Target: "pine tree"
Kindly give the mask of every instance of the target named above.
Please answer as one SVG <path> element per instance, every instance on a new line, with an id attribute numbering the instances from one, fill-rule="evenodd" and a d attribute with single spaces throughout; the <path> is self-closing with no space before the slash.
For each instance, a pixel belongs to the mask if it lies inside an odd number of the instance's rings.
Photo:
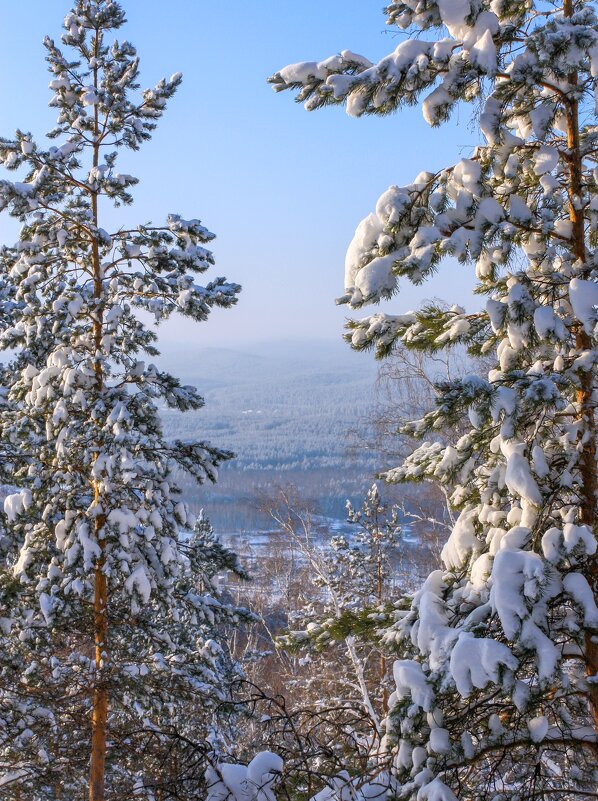
<path id="1" fill-rule="evenodd" d="M 411 0 L 387 5 L 387 22 L 408 35 L 378 64 L 347 51 L 324 61 L 290 65 L 271 78 L 276 90 L 295 88 L 308 109 L 344 103 L 350 115 L 383 114 L 420 101 L 426 121 L 435 126 L 447 120 L 459 102 L 479 107 L 480 144 L 468 157 L 436 173 L 421 172 L 409 186 L 390 188 L 358 228 L 347 254 L 344 303 L 356 309 L 396 294 L 401 277 L 419 285 L 445 262 L 475 265 L 478 293 L 488 297 L 483 312 L 429 305 L 414 314 L 377 314 L 350 322 L 348 338 L 356 349 L 373 348 L 381 358 L 397 343 L 431 353 L 462 343 L 472 355 L 495 356 L 487 378 L 465 377 L 439 384 L 437 408 L 408 429 L 425 441 L 401 466 L 386 475 L 388 481 L 436 479 L 455 486 L 450 503 L 460 513 L 443 553 L 444 570 L 432 573 L 413 599 L 411 609 L 388 635 L 404 651 L 394 670 L 397 687 L 387 725 L 387 746 L 394 749 L 399 798 L 426 801 L 595 798 L 598 726 L 598 631 L 596 537 L 596 388 L 598 184 L 596 106 L 598 83 L 598 23 L 594 2 L 513 2 L 509 0 Z M 452 444 L 426 443 L 425 438 L 468 417 L 471 429 Z"/>
<path id="2" fill-rule="evenodd" d="M 0 206 L 23 224 L 18 244 L 0 251 L 3 290 L 1 347 L 18 353 L 4 372 L 0 427 L 13 481 L 19 488 L 4 501 L 11 554 L 3 566 L 0 596 L 9 609 L 2 612 L 14 677 L 19 665 L 30 661 L 22 681 L 3 683 L 12 753 L 27 798 L 80 797 L 90 761 L 89 801 L 104 801 L 110 789 L 120 797 L 145 784 L 145 776 L 133 778 L 131 769 L 144 770 L 127 751 L 133 729 L 157 732 L 178 706 L 200 694 L 207 711 L 224 700 L 213 628 L 234 613 L 209 593 L 193 589 L 198 558 L 187 539 L 195 521 L 182 500 L 177 476 L 184 472 L 198 482 L 216 479 L 218 465 L 233 455 L 202 442 L 166 441 L 157 411 L 160 404 L 182 411 L 202 407 L 200 394 L 146 360 L 158 356 L 155 333 L 146 321 L 148 313 L 157 323 L 179 313 L 201 323 L 214 307 L 232 307 L 240 288 L 219 277 L 202 286 L 195 282 L 215 261 L 207 246 L 214 236 L 198 221 L 171 214 L 163 225 L 117 226 L 109 233 L 106 206 L 130 205 L 137 179 L 117 169 L 119 153 L 137 149 L 147 141 L 181 82 L 180 73 L 139 92 L 139 60 L 133 45 L 114 37 L 126 20 L 122 7 L 112 0 L 78 0 L 64 21 L 63 50 L 48 37 L 45 42 L 57 125 L 48 135 L 56 144 L 43 145 L 19 130 L 12 140 L 0 139 L 0 160 L 7 169 L 22 171 L 22 181 L 0 180 Z M 2 752 L 2 767 L 10 766 L 11 753 Z"/>

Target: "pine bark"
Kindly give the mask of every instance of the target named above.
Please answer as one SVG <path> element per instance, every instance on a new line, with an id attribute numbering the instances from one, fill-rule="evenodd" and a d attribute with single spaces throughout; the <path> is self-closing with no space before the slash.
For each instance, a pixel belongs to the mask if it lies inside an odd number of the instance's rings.
<path id="1" fill-rule="evenodd" d="M 581 522 L 589 527 L 596 533 L 596 504 L 598 481 L 596 465 L 597 447 L 596 411 L 594 405 L 594 371 L 580 371 L 577 398 L 579 418 L 582 422 L 579 445 L 581 449 L 580 460 L 582 494 L 581 501 Z M 579 121 L 579 102 L 576 96 L 570 96 L 566 106 L 568 150 L 569 188 L 569 214 L 573 232 L 574 252 L 577 261 L 585 266 L 587 262 L 584 215 L 581 206 L 583 187 Z M 588 631 L 585 636 L 585 659 L 588 676 L 598 676 L 598 638 Z M 598 593 L 598 563 L 595 556 L 587 564 L 586 577 L 596 597 Z M 594 681 L 589 684 L 589 695 L 596 729 L 598 732 L 598 684 Z M 578 351 L 590 350 L 592 346 L 591 339 L 579 324 L 576 331 L 576 347 Z M 573 16 L 573 0 L 564 0 L 564 16 Z M 574 92 L 578 82 L 578 74 L 572 71 L 569 80 Z"/>
<path id="2" fill-rule="evenodd" d="M 100 555 L 95 566 L 94 577 L 94 608 L 93 612 L 95 656 L 95 675 L 92 699 L 92 726 L 89 795 L 89 801 L 105 801 L 105 783 L 108 716 L 108 690 L 102 679 L 97 680 L 107 656 L 108 642 L 108 584 L 105 572 L 105 542 L 103 535 L 105 515 L 96 515 L 93 522 L 96 541 L 100 549 Z M 103 330 L 103 318 L 101 305 L 103 292 L 100 251 L 96 233 L 94 231 L 92 243 L 92 267 L 95 305 L 93 323 L 95 388 L 98 395 L 104 390 L 104 378 L 102 364 L 100 358 Z M 93 166 L 97 168 L 99 160 L 100 139 L 101 135 L 97 108 L 96 104 L 94 112 L 94 133 Z M 93 223 L 97 230 L 98 224 L 98 194 L 94 191 L 91 196 Z M 99 484 L 94 479 L 93 484 L 95 511 L 99 508 L 101 500 Z M 97 60 L 100 44 L 100 32 L 96 30 L 94 53 Z M 98 68 L 94 67 L 94 90 L 98 90 Z"/>
<path id="3" fill-rule="evenodd" d="M 92 699 L 92 730 L 89 801 L 105 801 L 105 773 L 107 742 L 108 705 L 108 689 L 98 677 L 107 650 L 108 640 L 107 603 L 108 602 L 107 579 L 103 571 L 104 565 L 103 555 L 98 561 L 95 571 L 94 616 L 95 664 L 95 682 Z M 96 524 L 96 532 L 99 533 L 99 526 Z"/>

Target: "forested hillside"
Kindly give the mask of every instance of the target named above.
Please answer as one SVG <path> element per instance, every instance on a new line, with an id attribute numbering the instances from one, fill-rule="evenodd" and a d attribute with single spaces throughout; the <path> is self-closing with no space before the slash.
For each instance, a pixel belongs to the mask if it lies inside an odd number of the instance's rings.
<path id="1" fill-rule="evenodd" d="M 366 438 L 371 432 L 377 370 L 375 363 L 366 356 L 354 357 L 339 339 L 338 346 L 322 343 L 280 342 L 233 350 L 185 348 L 181 354 L 167 351 L 162 361 L 186 382 L 200 387 L 207 404 L 202 410 L 183 414 L 167 409 L 162 412 L 167 436 L 186 438 L 205 438 L 221 447 L 229 447 L 235 451 L 236 458 L 225 470 L 307 471 L 317 469 L 346 470 L 348 466 L 347 450 L 352 440 L 349 435 L 352 431 Z M 372 472 L 377 466 L 375 455 L 363 450 L 355 455 L 353 467 Z"/>

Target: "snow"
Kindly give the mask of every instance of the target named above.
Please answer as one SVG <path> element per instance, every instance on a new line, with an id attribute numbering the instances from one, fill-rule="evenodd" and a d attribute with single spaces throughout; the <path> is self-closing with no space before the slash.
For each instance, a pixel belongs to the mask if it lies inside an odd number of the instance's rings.
<path id="1" fill-rule="evenodd" d="M 456 164 L 453 170 L 453 177 L 456 183 L 461 185 L 465 189 L 475 195 L 479 195 L 481 191 L 481 186 L 480 182 L 482 172 L 480 162 L 470 159 L 463 159 Z"/>
<path id="2" fill-rule="evenodd" d="M 471 14 L 471 7 L 470 0 L 437 0 L 438 9 L 443 23 L 455 39 L 462 39 L 467 34 L 469 26 L 466 21 L 467 17 Z"/>
<path id="3" fill-rule="evenodd" d="M 99 101 L 99 97 L 96 92 L 93 86 L 86 86 L 81 91 L 81 101 L 84 106 L 95 106 Z"/>
<path id="4" fill-rule="evenodd" d="M 505 212 L 501 204 L 493 198 L 487 197 L 481 200 L 478 207 L 478 212 L 481 217 L 491 223 L 498 224 L 505 216 Z"/>
<path id="5" fill-rule="evenodd" d="M 507 419 L 511 417 L 515 412 L 517 408 L 518 402 L 517 394 L 513 388 L 506 386 L 499 385 L 493 390 L 491 401 L 491 408 L 492 418 L 494 422 L 499 422 L 502 414 Z M 504 455 L 508 457 L 510 450 L 510 446 L 505 444 L 503 450 Z"/>
<path id="6" fill-rule="evenodd" d="M 114 509 L 110 511 L 107 518 L 107 522 L 112 526 L 118 529 L 121 533 L 125 533 L 129 530 L 136 527 L 139 522 L 135 514 L 130 510 L 125 507 L 118 509 Z"/>
<path id="7" fill-rule="evenodd" d="M 518 667 L 518 661 L 507 646 L 499 642 L 485 638 L 475 638 L 470 632 L 462 632 L 452 650 L 450 660 L 450 671 L 460 695 L 466 698 L 475 688 L 484 689 L 490 682 L 499 683 L 501 674 L 506 670 L 513 671 Z"/>
<path id="8" fill-rule="evenodd" d="M 456 795 L 438 778 L 435 778 L 430 782 L 423 785 L 417 794 L 417 801 L 459 801 Z"/>
<path id="9" fill-rule="evenodd" d="M 449 629 L 447 613 L 442 595 L 445 588 L 443 571 L 434 571 L 427 578 L 421 588 L 415 595 L 413 603 L 418 612 L 418 619 L 411 632 L 411 639 L 422 654 L 429 656 L 431 666 L 436 667 L 442 662 L 446 650 L 450 645 L 451 640 L 455 640 L 458 635 L 457 631 Z"/>
<path id="10" fill-rule="evenodd" d="M 522 646 L 536 652 L 538 677 L 541 682 L 553 680 L 560 655 L 560 650 L 536 623 L 530 617 L 522 623 L 521 627 L 520 640 Z"/>
<path id="11" fill-rule="evenodd" d="M 561 530 L 555 527 L 551 527 L 542 535 L 542 549 L 544 557 L 551 563 L 555 563 L 559 561 L 560 557 L 560 547 L 562 542 L 563 534 Z"/>
<path id="12" fill-rule="evenodd" d="M 550 474 L 550 468 L 545 454 L 542 448 L 535 444 L 532 449 L 532 464 L 534 473 L 540 478 L 547 478 Z"/>
<path id="13" fill-rule="evenodd" d="M 473 63 L 479 67 L 484 72 L 489 75 L 493 75 L 497 69 L 497 49 L 493 39 L 491 30 L 487 29 L 484 33 L 475 43 L 470 49 L 470 57 Z"/>
<path id="14" fill-rule="evenodd" d="M 475 522 L 477 518 L 477 513 L 475 509 L 469 509 L 461 512 L 453 528 L 450 536 L 443 548 L 441 554 L 442 561 L 448 569 L 460 569 L 465 561 L 480 544 L 475 532 Z"/>
<path id="15" fill-rule="evenodd" d="M 451 749 L 450 742 L 450 735 L 448 730 L 443 728 L 432 728 L 430 732 L 429 745 L 432 752 L 440 754 L 444 754 L 449 753 Z"/>
<path id="16" fill-rule="evenodd" d="M 430 711 L 433 699 L 433 692 L 432 688 L 428 683 L 419 663 L 411 660 L 396 660 L 393 665 L 393 674 L 397 690 L 397 697 L 400 699 L 407 697 L 411 697 L 415 703 L 425 711 Z"/>
<path id="17" fill-rule="evenodd" d="M 139 594 L 143 602 L 147 603 L 151 596 L 151 584 L 144 566 L 140 565 L 132 572 L 125 582 L 126 589 L 131 593 L 134 589 Z"/>
<path id="18" fill-rule="evenodd" d="M 276 801 L 274 790 L 274 785 L 283 768 L 283 761 L 278 755 L 271 752 L 259 752 L 247 766 L 237 764 L 221 763 L 214 767 L 208 767 L 206 774 L 206 782 L 208 789 L 206 801 Z"/>
<path id="19" fill-rule="evenodd" d="M 95 538 L 90 535 L 90 528 L 86 521 L 83 520 L 78 523 L 76 530 L 78 543 L 83 549 L 83 558 L 85 569 L 90 570 L 101 554 L 101 550 L 99 545 Z M 76 542 L 71 550 L 67 553 L 67 561 L 69 565 L 73 564 L 78 554 L 78 548 Z"/>
<path id="20" fill-rule="evenodd" d="M 16 770 L 10 770 L 0 774 L 0 787 L 6 787 L 17 782 L 28 775 L 28 771 L 24 769 L 18 769 Z"/>
<path id="21" fill-rule="evenodd" d="M 547 306 L 540 306 L 535 309 L 534 316 L 534 325 L 539 337 L 543 339 L 547 339 L 553 336 L 560 340 L 566 340 L 567 332 L 564 323 L 556 315 L 551 307 Z"/>
<path id="22" fill-rule="evenodd" d="M 566 591 L 583 610 L 584 620 L 584 625 L 589 628 L 598 629 L 598 608 L 595 601 L 593 592 L 585 576 L 580 573 L 571 572 L 567 574 L 563 580 L 563 586 Z"/>
<path id="23" fill-rule="evenodd" d="M 569 296 L 575 317 L 581 322 L 585 331 L 588 335 L 592 335 L 598 316 L 597 312 L 598 302 L 598 283 L 573 277 L 569 283 Z"/>
<path id="24" fill-rule="evenodd" d="M 337 775 L 326 779 L 327 784 L 322 790 L 312 797 L 309 801 L 382 801 L 391 794 L 396 785 L 396 780 L 386 771 L 379 772 L 371 781 L 365 781 L 359 776 L 352 778 L 346 771 L 342 771 Z"/>
<path id="25" fill-rule="evenodd" d="M 591 529 L 586 524 L 578 525 L 569 522 L 564 524 L 563 533 L 563 543 L 566 551 L 569 555 L 578 547 L 582 547 L 585 554 L 592 557 L 597 551 L 598 543 L 596 538 Z"/>
<path id="26" fill-rule="evenodd" d="M 507 637 L 512 640 L 518 636 L 522 623 L 530 614 L 529 604 L 540 597 L 540 588 L 545 580 L 544 564 L 540 556 L 533 552 L 501 548 L 496 555 L 493 566 L 491 580 L 491 601 Z"/>
<path id="27" fill-rule="evenodd" d="M 4 500 L 4 511 L 10 523 L 12 523 L 31 506 L 32 500 L 32 493 L 28 488 L 21 491 L 7 496 Z"/>
<path id="28" fill-rule="evenodd" d="M 318 79 L 323 80 L 327 74 L 325 70 L 316 62 L 302 62 L 289 65 L 280 70 L 280 74 L 285 83 L 304 83 L 311 79 Z"/>
<path id="29" fill-rule="evenodd" d="M 261 752 L 255 756 L 249 764 L 247 770 L 247 786 L 251 787 L 252 797 L 256 801 L 275 801 L 275 797 L 273 787 L 283 768 L 283 761 L 280 756 L 271 752 Z"/>
<path id="30" fill-rule="evenodd" d="M 553 103 L 543 103 L 531 111 L 529 115 L 533 131 L 535 135 L 538 139 L 544 139 L 549 129 L 554 113 L 555 108 Z"/>
<path id="31" fill-rule="evenodd" d="M 41 593 L 39 597 L 40 609 L 45 620 L 48 625 L 51 623 L 53 612 L 53 602 L 51 597 L 46 593 Z"/>
<path id="32" fill-rule="evenodd" d="M 545 145 L 541 145 L 536 150 L 533 156 L 536 174 L 539 176 L 543 175 L 555 169 L 558 163 L 559 156 L 557 148 Z"/>
<path id="33" fill-rule="evenodd" d="M 57 78 L 52 80 L 49 84 L 49 88 L 56 91 L 62 88 L 70 88 L 70 83 L 67 78 L 63 77 L 64 78 Z"/>
<path id="34" fill-rule="evenodd" d="M 206 772 L 206 779 L 207 791 L 206 801 L 246 801 L 246 796 L 245 787 L 247 772 L 247 767 L 242 765 L 221 763 L 216 769 L 209 767 Z"/>
<path id="35" fill-rule="evenodd" d="M 488 725 L 491 733 L 496 737 L 498 737 L 504 734 L 504 728 L 498 714 L 494 713 L 490 715 L 488 721 Z"/>
<path id="36" fill-rule="evenodd" d="M 598 361 L 598 350 L 586 350 L 581 352 L 576 357 L 573 364 L 573 369 L 576 371 L 591 372 Z"/>
<path id="37" fill-rule="evenodd" d="M 441 84 L 428 95 L 424 100 L 422 104 L 422 111 L 425 121 L 432 126 L 437 124 L 442 116 L 444 109 L 450 105 L 451 99 L 450 95 L 445 85 Z"/>
<path id="38" fill-rule="evenodd" d="M 536 506 L 540 506 L 542 502 L 542 496 L 531 471 L 530 465 L 525 455 L 525 443 L 520 443 L 512 440 L 501 442 L 501 449 L 507 460 L 507 465 L 505 475 L 505 482 L 510 492 Z"/>
<path id="39" fill-rule="evenodd" d="M 370 262 L 358 272 L 355 278 L 354 288 L 360 293 L 360 300 L 367 301 L 373 298 L 376 298 L 393 291 L 395 287 L 396 281 L 393 271 L 393 266 L 399 255 L 398 253 L 392 253 L 374 259 Z"/>
<path id="40" fill-rule="evenodd" d="M 491 575 L 493 558 L 497 550 L 494 550 L 494 553 L 484 553 L 473 561 L 470 570 L 470 585 L 477 590 L 485 590 L 487 585 L 489 576 Z"/>
<path id="41" fill-rule="evenodd" d="M 528 720 L 527 724 L 531 738 L 534 743 L 538 743 L 544 740 L 548 732 L 549 725 L 546 716 L 538 716 Z"/>
<path id="42" fill-rule="evenodd" d="M 377 215 L 372 213 L 359 223 L 347 252 L 345 262 L 345 287 L 350 288 L 354 287 L 356 275 L 364 265 L 364 259 L 371 250 L 376 246 L 378 238 L 382 232 L 382 224 Z"/>
<path id="43" fill-rule="evenodd" d="M 369 214 L 358 226 L 346 254 L 345 263 L 345 288 L 354 303 L 358 305 L 366 301 L 375 300 L 393 291 L 396 285 L 396 280 L 393 274 L 393 265 L 396 260 L 400 260 L 400 253 L 396 251 L 384 252 L 393 241 L 387 229 L 399 220 L 404 209 L 409 202 L 410 197 L 408 191 L 392 185 L 378 200 L 375 213 Z"/>
<path id="44" fill-rule="evenodd" d="M 524 199 L 516 195 L 511 195 L 509 199 L 509 215 L 510 219 L 519 223 L 524 224 L 529 223 L 532 219 L 533 215 L 530 209 L 527 205 Z"/>
<path id="45" fill-rule="evenodd" d="M 486 304 L 486 310 L 488 314 L 492 328 L 495 333 L 499 332 L 504 324 L 505 318 L 507 311 L 507 305 L 500 301 L 490 298 Z"/>
<path id="46" fill-rule="evenodd" d="M 497 143 L 498 127 L 500 118 L 501 108 L 500 102 L 494 97 L 490 95 L 485 102 L 484 109 L 480 117 L 480 128 L 489 145 L 493 145 Z"/>

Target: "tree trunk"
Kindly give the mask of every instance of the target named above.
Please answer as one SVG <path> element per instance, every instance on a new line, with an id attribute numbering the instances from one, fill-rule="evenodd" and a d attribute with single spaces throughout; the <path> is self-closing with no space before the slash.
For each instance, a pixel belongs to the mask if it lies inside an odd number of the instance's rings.
<path id="1" fill-rule="evenodd" d="M 583 424 L 580 434 L 580 465 L 582 483 L 581 500 L 581 522 L 596 531 L 596 502 L 598 483 L 596 469 L 596 435 L 596 414 L 593 401 L 594 379 L 593 372 L 579 371 L 580 384 L 577 394 L 579 417 Z M 567 126 L 569 183 L 569 214 L 573 229 L 574 251 L 576 259 L 585 265 L 586 261 L 585 228 L 583 211 L 579 202 L 583 189 L 579 123 L 579 104 L 577 98 L 569 98 L 566 106 Z M 588 676 L 598 675 L 598 642 L 589 630 L 585 636 L 585 657 Z M 596 596 L 598 587 L 598 563 L 594 557 L 587 564 L 586 577 Z M 591 339 L 579 324 L 576 333 L 576 349 L 589 351 L 592 347 Z M 589 693 L 596 728 L 598 731 L 598 683 L 591 682 Z M 564 16 L 573 16 L 573 0 L 564 0 Z M 577 72 L 572 72 L 568 80 L 574 88 L 578 82 Z"/>
<path id="2" fill-rule="evenodd" d="M 94 617 L 95 661 L 96 675 L 92 701 L 92 735 L 89 797 L 90 801 L 105 801 L 105 773 L 108 706 L 108 691 L 102 680 L 97 678 L 107 646 L 108 631 L 107 612 L 107 578 L 103 571 L 104 561 L 102 556 L 98 561 L 95 572 Z"/>
<path id="3" fill-rule="evenodd" d="M 108 583 L 105 571 L 105 541 L 103 537 L 103 529 L 106 519 L 102 513 L 94 519 L 95 537 L 101 552 L 96 564 L 94 576 L 94 616 L 95 676 L 92 700 L 92 723 L 89 801 L 105 801 L 105 782 L 108 712 L 108 689 L 102 679 L 97 677 L 102 665 L 106 660 L 108 644 Z M 101 261 L 98 241 L 95 235 L 92 244 L 92 266 L 94 290 L 94 298 L 97 304 L 93 319 L 93 331 L 95 350 L 94 368 L 96 383 L 96 391 L 100 394 L 104 388 L 103 366 L 99 357 L 102 348 L 103 320 L 101 305 L 103 289 Z M 94 106 L 94 135 L 93 166 L 97 167 L 99 163 L 99 151 L 101 138 L 97 106 Z M 93 191 L 91 197 L 94 226 L 98 227 L 98 201 L 97 192 Z M 99 484 L 93 480 L 94 504 L 96 511 L 102 500 Z M 100 46 L 100 32 L 96 30 L 94 54 L 98 58 Z M 94 89 L 98 90 L 98 68 L 94 67 Z"/>

